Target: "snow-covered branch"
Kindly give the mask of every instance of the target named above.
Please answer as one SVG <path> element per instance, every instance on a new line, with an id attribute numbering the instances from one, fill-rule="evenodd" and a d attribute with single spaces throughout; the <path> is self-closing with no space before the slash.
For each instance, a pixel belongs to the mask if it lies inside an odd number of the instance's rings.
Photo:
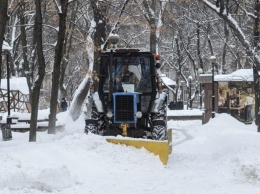
<path id="1" fill-rule="evenodd" d="M 239 26 L 236 20 L 229 14 L 227 14 L 227 12 L 225 8 L 221 12 L 220 8 L 217 7 L 213 4 L 207 0 L 203 0 L 204 4 L 209 8 L 220 16 L 228 25 L 233 31 L 235 35 L 240 42 L 242 44 L 248 55 L 249 56 L 253 57 L 258 61 L 256 62 L 260 63 L 259 56 L 255 53 L 253 48 L 251 47 L 250 43 L 247 39 L 244 33 L 240 27 Z"/>
<path id="2" fill-rule="evenodd" d="M 57 0 L 53 0 L 55 6 L 58 12 L 58 13 L 62 13 L 61 7 L 58 3 Z"/>

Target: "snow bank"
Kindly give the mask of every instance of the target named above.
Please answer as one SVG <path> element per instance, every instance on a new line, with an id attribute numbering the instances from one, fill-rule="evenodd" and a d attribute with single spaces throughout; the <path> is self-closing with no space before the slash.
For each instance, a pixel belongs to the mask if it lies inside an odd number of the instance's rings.
<path id="1" fill-rule="evenodd" d="M 225 114 L 218 114 L 206 124 L 202 125 L 200 120 L 188 121 L 169 121 L 167 125 L 173 129 L 173 151 L 166 166 L 161 163 L 158 157 L 143 149 L 138 149 L 121 145 L 116 145 L 106 142 L 105 137 L 89 134 L 84 134 L 84 117 L 82 116 L 75 122 L 71 121 L 66 112 L 58 114 L 59 119 L 63 120 L 65 124 L 65 130 L 54 135 L 41 132 L 37 132 L 37 142 L 28 142 L 29 133 L 13 133 L 12 141 L 0 141 L 0 161 L 1 165 L 0 172 L 0 188 L 1 194 L 23 194 L 27 193 L 40 194 L 44 193 L 65 194 L 108 193 L 118 194 L 123 192 L 127 194 L 140 193 L 145 194 L 172 193 L 191 194 L 189 193 L 210 194 L 236 193 L 245 194 L 258 194 L 260 186 L 260 137 L 255 125 L 246 125 L 239 122 L 229 115 Z"/>
<path id="2" fill-rule="evenodd" d="M 172 163 L 177 174 L 182 170 L 186 173 L 182 176 L 190 176 L 192 180 L 196 178 L 207 183 L 207 187 L 215 188 L 215 193 L 222 193 L 228 190 L 228 193 L 248 193 L 247 188 L 249 184 L 252 189 L 252 193 L 256 193 L 260 186 L 260 134 L 256 132 L 257 127 L 253 124 L 249 126 L 239 122 L 228 114 L 216 114 L 215 118 L 210 120 L 207 124 L 201 126 L 200 121 L 191 121 L 191 122 L 183 121 L 180 125 L 178 130 L 176 127 L 175 134 L 175 144 L 174 142 L 175 147 L 173 153 Z M 172 124 L 176 121 L 171 121 L 168 123 Z M 193 180 L 190 182 L 197 182 Z M 186 122 L 186 126 L 183 124 Z M 236 187 L 240 189 L 235 189 Z"/>

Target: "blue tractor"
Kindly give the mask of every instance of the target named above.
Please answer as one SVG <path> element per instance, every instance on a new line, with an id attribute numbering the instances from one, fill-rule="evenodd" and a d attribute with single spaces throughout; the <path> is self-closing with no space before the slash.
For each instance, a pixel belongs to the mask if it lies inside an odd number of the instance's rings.
<path id="1" fill-rule="evenodd" d="M 92 109 L 90 116 L 86 118 L 85 133 L 91 132 L 105 136 L 115 136 L 120 135 L 135 138 L 142 138 L 162 141 L 167 139 L 167 94 L 162 91 L 161 79 L 157 71 L 160 67 L 159 55 L 154 55 L 149 52 L 142 52 L 137 49 L 112 49 L 108 52 L 101 53 L 98 76 L 98 87 L 96 91 L 92 91 L 90 96 L 88 109 Z"/>

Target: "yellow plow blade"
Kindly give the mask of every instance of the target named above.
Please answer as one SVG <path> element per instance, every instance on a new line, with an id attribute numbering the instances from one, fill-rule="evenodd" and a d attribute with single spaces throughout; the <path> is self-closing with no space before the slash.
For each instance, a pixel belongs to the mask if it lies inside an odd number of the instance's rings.
<path id="1" fill-rule="evenodd" d="M 163 164 L 166 165 L 168 161 L 168 155 L 171 154 L 172 150 L 172 131 L 170 128 L 168 131 L 168 141 L 159 141 L 143 139 L 126 138 L 122 137 L 123 138 L 117 138 L 107 137 L 106 140 L 111 143 L 118 144 L 122 144 L 130 146 L 133 146 L 137 148 L 141 148 L 143 147 L 147 150 L 155 154 L 156 155 L 158 155 Z"/>

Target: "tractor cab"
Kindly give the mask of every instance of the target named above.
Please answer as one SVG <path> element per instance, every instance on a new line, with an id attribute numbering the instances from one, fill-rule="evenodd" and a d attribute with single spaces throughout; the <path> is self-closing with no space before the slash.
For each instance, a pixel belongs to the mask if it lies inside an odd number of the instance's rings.
<path id="1" fill-rule="evenodd" d="M 101 55 L 100 72 L 100 79 L 99 88 L 100 88 L 99 92 L 102 93 L 109 92 L 109 88 L 113 90 L 113 92 L 132 92 L 147 93 L 151 93 L 154 87 L 152 85 L 156 83 L 152 81 L 152 75 L 154 78 L 155 73 L 152 74 L 151 61 L 151 56 L 143 54 L 141 55 L 137 53 L 130 52 L 126 54 L 120 53 L 107 53 L 107 55 Z M 113 55 L 112 58 L 112 65 L 109 64 L 109 55 Z"/>

